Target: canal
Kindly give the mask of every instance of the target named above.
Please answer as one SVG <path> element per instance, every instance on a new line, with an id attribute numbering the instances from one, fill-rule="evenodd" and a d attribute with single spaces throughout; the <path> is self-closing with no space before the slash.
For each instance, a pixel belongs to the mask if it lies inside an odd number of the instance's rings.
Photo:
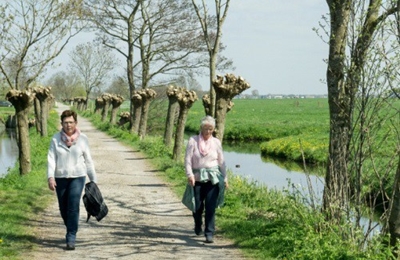
<path id="1" fill-rule="evenodd" d="M 11 129 L 0 128 L 0 178 L 4 177 L 7 173 L 9 169 L 14 167 L 17 161 L 18 155 L 18 149 L 16 139 L 16 135 L 15 130 Z"/>

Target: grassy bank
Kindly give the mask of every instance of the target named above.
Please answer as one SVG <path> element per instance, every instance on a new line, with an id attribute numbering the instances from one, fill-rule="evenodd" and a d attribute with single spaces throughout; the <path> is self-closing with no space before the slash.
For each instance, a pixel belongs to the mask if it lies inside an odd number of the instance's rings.
<path id="1" fill-rule="evenodd" d="M 46 178 L 47 160 L 47 152 L 49 145 L 50 137 L 42 137 L 36 133 L 36 129 L 30 128 L 30 139 L 32 170 L 29 174 L 22 176 L 19 174 L 18 165 L 9 172 L 4 178 L 0 179 L 0 259 L 19 259 L 18 255 L 21 251 L 30 250 L 36 245 L 32 242 L 35 241 L 34 232 L 28 223 L 44 210 L 48 206 L 53 194 L 48 190 Z M 52 133 L 56 131 L 56 125 L 59 121 L 57 113 L 53 112 L 50 115 L 48 131 Z"/>

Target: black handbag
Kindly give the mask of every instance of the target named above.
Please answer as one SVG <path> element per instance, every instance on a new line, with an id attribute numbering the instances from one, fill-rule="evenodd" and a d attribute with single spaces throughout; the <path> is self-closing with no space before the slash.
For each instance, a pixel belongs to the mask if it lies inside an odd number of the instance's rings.
<path id="1" fill-rule="evenodd" d="M 86 221 L 87 223 L 92 215 L 94 217 L 99 221 L 105 217 L 108 213 L 108 208 L 96 183 L 95 183 L 91 181 L 85 185 L 85 192 L 82 198 L 87 212 L 87 219 Z"/>

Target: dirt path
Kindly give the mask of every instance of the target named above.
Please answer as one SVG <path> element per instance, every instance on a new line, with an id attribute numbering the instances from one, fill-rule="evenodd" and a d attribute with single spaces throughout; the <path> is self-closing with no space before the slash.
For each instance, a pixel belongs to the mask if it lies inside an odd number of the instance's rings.
<path id="1" fill-rule="evenodd" d="M 89 121 L 83 118 L 79 118 L 78 126 L 89 138 L 92 155 L 98 175 L 98 184 L 109 209 L 109 215 L 98 223 L 93 217 L 86 223 L 86 212 L 81 201 L 80 226 L 77 236 L 76 251 L 65 251 L 65 228 L 59 213 L 55 195 L 52 203 L 49 208 L 38 216 L 39 221 L 32 221 L 32 225 L 36 226 L 37 248 L 23 256 L 23 259 L 119 259 L 244 259 L 240 251 L 235 248 L 232 242 L 220 237 L 217 230 L 214 244 L 205 244 L 203 236 L 196 236 L 193 231 L 193 221 L 190 212 L 182 204 L 179 199 L 161 179 L 157 177 L 157 173 L 140 153 L 95 129 Z M 58 104 L 59 113 L 68 107 Z"/>

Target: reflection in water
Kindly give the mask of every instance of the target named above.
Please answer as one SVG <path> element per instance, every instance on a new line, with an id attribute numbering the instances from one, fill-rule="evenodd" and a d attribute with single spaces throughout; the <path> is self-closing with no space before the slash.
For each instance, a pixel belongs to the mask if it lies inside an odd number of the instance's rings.
<path id="1" fill-rule="evenodd" d="M 249 143 L 240 145 L 236 144 L 232 145 L 228 143 L 223 143 L 225 161 L 228 169 L 232 171 L 234 175 L 237 175 L 245 178 L 251 182 L 254 182 L 272 189 L 282 190 L 287 189 L 293 192 L 293 187 L 304 195 L 304 198 L 310 206 L 310 192 L 308 188 L 307 175 L 302 170 L 302 166 L 295 163 L 288 164 L 280 160 L 265 158 L 260 155 L 258 144 L 253 144 Z M 314 194 L 315 203 L 321 205 L 324 186 L 324 180 L 323 173 L 325 166 L 318 168 L 309 168 L 309 179 L 312 189 L 312 194 Z M 363 226 L 365 232 L 367 232 L 369 223 L 371 220 L 373 225 L 379 225 L 371 232 L 371 236 L 380 232 L 381 227 L 378 223 L 380 217 L 370 220 L 368 216 L 361 219 L 361 226 Z"/>
<path id="2" fill-rule="evenodd" d="M 302 192 L 308 192 L 307 177 L 305 173 L 288 170 L 273 163 L 263 161 L 261 156 L 258 154 L 246 154 L 224 151 L 224 154 L 227 166 L 234 174 L 244 177 L 250 181 L 253 181 L 268 187 L 281 190 L 289 188 L 289 184 L 293 185 Z M 309 176 L 312 187 L 319 200 L 322 196 L 323 188 L 323 178 L 316 175 L 309 174 Z"/>
<path id="3" fill-rule="evenodd" d="M 16 139 L 16 135 L 15 131 L 8 129 L 6 129 L 0 133 L 0 178 L 5 176 L 7 173 L 9 169 L 14 167 L 18 157 L 18 149 Z"/>
<path id="4" fill-rule="evenodd" d="M 259 144 L 249 143 L 224 143 L 223 146 L 225 159 L 227 166 L 233 173 L 271 188 L 281 189 L 280 190 L 288 188 L 289 183 L 302 191 L 307 189 L 307 175 L 302 171 L 302 166 L 295 162 L 290 162 L 283 160 L 274 159 L 260 156 Z M 312 174 L 309 174 L 310 181 L 313 189 L 318 198 L 322 197 L 323 185 L 323 177 L 319 177 L 316 173 L 321 172 L 321 168 L 314 168 L 306 169 Z"/>

